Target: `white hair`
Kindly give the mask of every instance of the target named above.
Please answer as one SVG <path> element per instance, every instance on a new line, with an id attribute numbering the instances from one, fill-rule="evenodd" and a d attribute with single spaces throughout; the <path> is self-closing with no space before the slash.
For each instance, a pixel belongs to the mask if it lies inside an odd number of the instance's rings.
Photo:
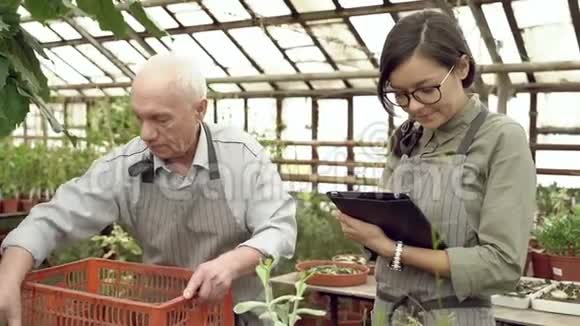
<path id="1" fill-rule="evenodd" d="M 149 58 L 142 68 L 140 73 L 150 70 L 155 74 L 162 73 L 170 74 L 176 84 L 171 86 L 183 90 L 187 96 L 191 96 L 195 99 L 205 99 L 207 96 L 207 88 L 205 76 L 200 68 L 196 59 L 192 56 L 179 53 L 175 51 L 172 51 L 167 53 L 157 54 Z"/>

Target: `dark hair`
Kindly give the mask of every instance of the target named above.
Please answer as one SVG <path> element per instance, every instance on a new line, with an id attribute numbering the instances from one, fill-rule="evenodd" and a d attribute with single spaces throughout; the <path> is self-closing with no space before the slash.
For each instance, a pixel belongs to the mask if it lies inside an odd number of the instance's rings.
<path id="1" fill-rule="evenodd" d="M 461 29 L 453 19 L 446 14 L 432 10 L 423 10 L 400 19 L 387 36 L 384 44 L 380 61 L 380 74 L 378 86 L 378 93 L 380 101 L 389 114 L 395 113 L 392 107 L 385 99 L 385 88 L 391 74 L 394 69 L 412 56 L 416 51 L 450 69 L 456 64 L 461 55 L 466 55 L 469 59 L 469 73 L 462 82 L 464 88 L 469 88 L 473 83 L 475 76 L 475 63 Z"/>

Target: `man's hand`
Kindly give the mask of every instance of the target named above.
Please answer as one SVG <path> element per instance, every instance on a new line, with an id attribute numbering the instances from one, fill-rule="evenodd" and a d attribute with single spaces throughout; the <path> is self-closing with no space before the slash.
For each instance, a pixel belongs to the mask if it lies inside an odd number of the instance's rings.
<path id="1" fill-rule="evenodd" d="M 7 321 L 9 326 L 21 326 L 21 285 L 27 273 L 33 266 L 33 256 L 27 251 L 18 247 L 8 247 L 5 252 L 0 263 L 0 324 Z"/>
<path id="2" fill-rule="evenodd" d="M 183 296 L 187 299 L 197 298 L 202 302 L 213 302 L 220 301 L 227 293 L 232 283 L 236 276 L 230 265 L 223 256 L 221 256 L 213 260 L 204 263 L 198 266 L 195 271 L 183 293 Z"/>
<path id="3" fill-rule="evenodd" d="M 17 283 L 11 282 L 7 282 L 5 279 L 0 282 L 0 324 L 5 321 L 7 321 L 9 326 L 22 326 L 21 317 L 21 309 L 20 288 Z"/>
<path id="4" fill-rule="evenodd" d="M 262 255 L 257 249 L 245 246 L 241 246 L 233 250 L 227 252 L 215 259 L 204 263 L 198 266 L 183 293 L 183 295 L 186 299 L 197 298 L 202 301 L 219 301 L 226 295 L 234 280 L 242 276 L 251 274 L 255 272 L 255 268 L 258 264 Z"/>

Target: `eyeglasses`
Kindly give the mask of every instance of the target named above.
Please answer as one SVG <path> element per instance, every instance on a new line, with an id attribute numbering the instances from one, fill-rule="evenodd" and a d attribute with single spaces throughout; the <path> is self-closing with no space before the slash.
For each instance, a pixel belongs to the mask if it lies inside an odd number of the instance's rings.
<path id="1" fill-rule="evenodd" d="M 451 68 L 442 80 L 437 86 L 433 86 L 425 87 L 418 88 L 411 92 L 398 91 L 391 89 L 386 90 L 383 95 L 387 101 L 389 103 L 395 106 L 402 107 L 407 107 L 409 104 L 412 96 L 415 100 L 423 104 L 428 105 L 434 104 L 440 101 L 442 96 L 440 88 L 447 79 L 455 67 L 453 65 Z M 387 87 L 389 86 L 387 83 Z"/>

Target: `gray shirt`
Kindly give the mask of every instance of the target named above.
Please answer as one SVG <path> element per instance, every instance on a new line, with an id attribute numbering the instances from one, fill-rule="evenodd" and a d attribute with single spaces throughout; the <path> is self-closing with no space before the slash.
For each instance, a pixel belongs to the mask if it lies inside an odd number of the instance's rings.
<path id="1" fill-rule="evenodd" d="M 148 156 L 148 150 L 141 138 L 135 138 L 127 144 L 115 149 L 103 157 L 95 161 L 85 174 L 60 186 L 52 200 L 34 207 L 24 221 L 6 237 L 0 248 L 2 253 L 9 246 L 18 246 L 30 251 L 38 266 L 55 248 L 92 236 L 113 222 L 137 220 L 136 205 L 139 199 L 141 182 L 139 178 L 129 176 L 128 167 Z M 252 237 L 240 245 L 252 247 L 265 254 L 288 258 L 293 255 L 297 233 L 294 199 L 283 189 L 283 184 L 275 166 L 271 163 L 268 152 L 252 137 L 234 128 L 209 124 L 211 131 L 227 202 L 238 224 L 250 231 Z M 192 166 L 187 176 L 181 176 L 171 171 L 162 160 L 154 156 L 154 168 L 157 174 L 155 181 L 168 196 L 193 196 L 192 192 L 198 183 L 209 178 L 209 171 L 206 135 L 202 128 Z"/>

